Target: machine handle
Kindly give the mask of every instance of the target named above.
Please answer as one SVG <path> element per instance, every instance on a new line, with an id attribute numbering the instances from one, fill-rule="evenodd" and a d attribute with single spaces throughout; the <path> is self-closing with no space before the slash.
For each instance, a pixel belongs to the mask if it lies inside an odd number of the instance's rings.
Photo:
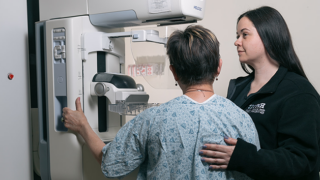
<path id="1" fill-rule="evenodd" d="M 46 48 L 45 43 L 46 45 L 45 34 L 45 22 L 39 22 L 35 24 L 36 28 L 36 60 L 37 82 L 38 113 L 39 121 L 39 151 L 40 167 L 41 180 L 50 180 L 51 173 L 50 172 L 49 144 L 48 140 L 47 117 L 47 96 L 46 92 L 47 92 L 46 69 L 46 54 L 45 52 Z"/>
<path id="2" fill-rule="evenodd" d="M 98 99 L 98 128 L 99 132 L 106 132 L 107 130 L 108 115 L 108 111 L 107 107 L 108 100 L 106 96 L 99 96 Z"/>
<path id="3" fill-rule="evenodd" d="M 99 96 L 98 99 L 98 128 L 99 132 L 106 132 L 107 130 L 108 114 L 108 110 L 107 105 L 108 101 L 107 97 L 103 96 Z M 97 72 L 105 72 L 106 70 L 106 52 L 97 52 Z"/>

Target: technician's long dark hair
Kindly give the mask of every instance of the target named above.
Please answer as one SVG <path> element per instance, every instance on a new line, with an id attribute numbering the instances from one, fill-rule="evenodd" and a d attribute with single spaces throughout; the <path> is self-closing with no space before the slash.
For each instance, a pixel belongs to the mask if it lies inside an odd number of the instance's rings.
<path id="1" fill-rule="evenodd" d="M 239 22 L 242 17 L 246 17 L 250 19 L 250 20 L 254 25 L 262 41 L 267 52 L 271 58 L 278 62 L 280 66 L 286 67 L 289 71 L 294 72 L 306 78 L 307 78 L 302 67 L 299 59 L 294 50 L 292 42 L 290 33 L 286 23 L 281 14 L 275 9 L 267 6 L 264 6 L 259 8 L 245 12 L 239 17 L 237 23 Z M 242 68 L 245 72 L 249 74 L 250 72 L 247 66 L 253 71 L 255 70 L 251 66 L 241 63 Z"/>

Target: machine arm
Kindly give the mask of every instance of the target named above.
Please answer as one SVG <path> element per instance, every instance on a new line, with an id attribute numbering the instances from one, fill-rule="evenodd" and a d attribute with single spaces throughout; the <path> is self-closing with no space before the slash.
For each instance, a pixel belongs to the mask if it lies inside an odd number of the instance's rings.
<path id="1" fill-rule="evenodd" d="M 88 33 L 82 34 L 81 41 L 82 56 L 82 60 L 87 60 L 88 58 L 88 54 L 92 52 L 100 51 L 104 51 L 120 57 L 120 63 L 124 63 L 124 55 L 114 47 L 112 38 L 127 37 L 132 37 L 132 41 L 135 42 L 152 42 L 166 45 L 167 41 L 167 38 L 160 38 L 159 36 L 159 32 L 155 30 L 136 30 L 138 31 L 126 32 L 106 33 L 100 32 Z"/>

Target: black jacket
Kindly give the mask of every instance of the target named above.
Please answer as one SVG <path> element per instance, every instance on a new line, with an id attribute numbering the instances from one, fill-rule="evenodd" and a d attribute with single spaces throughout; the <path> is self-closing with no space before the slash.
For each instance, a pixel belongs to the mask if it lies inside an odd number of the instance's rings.
<path id="1" fill-rule="evenodd" d="M 289 179 L 314 180 L 319 179 L 320 159 L 319 149 L 320 141 L 320 99 L 319 95 L 308 80 L 301 76 L 289 71 L 285 67 L 281 67 L 266 85 L 261 88 L 258 92 L 246 100 L 241 108 L 249 113 L 255 124 L 259 135 L 261 148 L 258 152 L 255 146 L 240 139 L 238 141 L 229 163 L 228 170 L 235 170 L 246 174 L 253 179 L 266 179 L 270 180 L 279 179 L 283 180 Z M 254 77 L 253 73 L 246 77 L 241 77 L 230 81 L 227 98 L 233 101 L 242 90 Z"/>

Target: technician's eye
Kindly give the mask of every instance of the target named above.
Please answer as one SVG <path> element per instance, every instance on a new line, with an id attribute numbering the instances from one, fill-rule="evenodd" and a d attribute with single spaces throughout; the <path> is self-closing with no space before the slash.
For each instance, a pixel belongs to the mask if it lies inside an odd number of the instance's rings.
<path id="1" fill-rule="evenodd" d="M 249 34 L 244 33 L 243 36 L 244 37 L 245 37 Z"/>
<path id="2" fill-rule="evenodd" d="M 236 38 L 237 39 L 241 36 L 237 35 Z"/>

